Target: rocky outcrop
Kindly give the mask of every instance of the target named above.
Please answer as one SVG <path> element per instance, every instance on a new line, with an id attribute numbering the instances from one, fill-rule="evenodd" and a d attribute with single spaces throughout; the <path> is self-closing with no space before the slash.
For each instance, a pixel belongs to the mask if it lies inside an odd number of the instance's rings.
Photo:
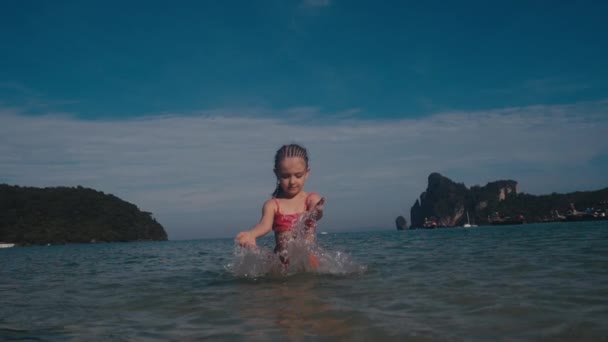
<path id="1" fill-rule="evenodd" d="M 424 227 L 427 222 L 432 219 L 440 227 L 450 227 L 462 225 L 466 222 L 467 211 L 473 221 L 481 219 L 478 214 L 485 213 L 488 207 L 518 193 L 517 182 L 510 180 L 492 182 L 483 187 L 475 186 L 469 189 L 463 183 L 457 183 L 438 173 L 430 173 L 427 188 L 413 205 L 410 212 L 411 223 L 414 228 Z"/>
<path id="2" fill-rule="evenodd" d="M 572 207 L 583 208 L 585 213 L 593 213 L 594 219 L 608 217 L 608 188 L 595 191 L 575 192 L 566 194 L 532 195 L 519 192 L 517 181 L 510 180 L 501 180 L 488 183 L 484 186 L 474 186 L 467 188 L 464 184 L 454 182 L 436 172 L 429 175 L 427 188 L 415 202 L 410 211 L 411 228 L 428 228 L 461 226 L 467 222 L 467 212 L 472 224 L 482 225 L 491 224 L 516 224 L 536 222 L 550 222 L 558 220 L 563 217 L 560 213 L 571 214 L 576 214 Z"/>
<path id="3" fill-rule="evenodd" d="M 396 219 L 396 224 L 397 230 L 403 230 L 407 229 L 407 220 L 402 216 L 398 216 Z"/>

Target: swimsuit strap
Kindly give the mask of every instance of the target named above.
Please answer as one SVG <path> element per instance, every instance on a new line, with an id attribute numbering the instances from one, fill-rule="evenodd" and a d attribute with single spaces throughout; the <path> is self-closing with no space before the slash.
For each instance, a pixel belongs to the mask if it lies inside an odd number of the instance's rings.
<path id="1" fill-rule="evenodd" d="M 310 198 L 313 194 L 317 194 L 314 192 L 312 192 L 308 194 L 305 199 L 305 210 L 308 211 L 309 209 L 309 203 L 308 203 Z M 277 207 L 277 213 L 280 213 L 280 208 L 279 201 L 275 198 L 273 198 L 273 200 L 275 203 Z"/>
<path id="2" fill-rule="evenodd" d="M 277 207 L 277 214 L 281 213 L 280 212 L 280 210 L 279 201 L 275 198 L 273 198 L 273 200 L 275 203 Z"/>

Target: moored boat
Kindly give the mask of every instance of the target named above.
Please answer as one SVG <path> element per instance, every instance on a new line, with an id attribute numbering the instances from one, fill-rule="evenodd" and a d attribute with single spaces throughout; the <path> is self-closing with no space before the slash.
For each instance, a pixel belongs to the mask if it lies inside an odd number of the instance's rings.
<path id="1" fill-rule="evenodd" d="M 498 212 L 493 215 L 493 217 L 488 217 L 488 220 L 489 224 L 494 225 L 517 225 L 524 224 L 525 222 L 525 218 L 522 214 L 516 217 L 505 216 L 501 216 Z"/>
<path id="2" fill-rule="evenodd" d="M 477 227 L 477 225 L 475 224 L 471 224 L 470 221 L 469 215 L 468 211 L 466 212 L 467 216 L 467 223 L 463 224 L 463 227 L 466 228 Z"/>
<path id="3" fill-rule="evenodd" d="M 437 219 L 435 217 L 431 217 L 429 218 L 425 218 L 425 221 L 423 225 L 423 228 L 430 229 L 434 229 L 438 227 Z"/>

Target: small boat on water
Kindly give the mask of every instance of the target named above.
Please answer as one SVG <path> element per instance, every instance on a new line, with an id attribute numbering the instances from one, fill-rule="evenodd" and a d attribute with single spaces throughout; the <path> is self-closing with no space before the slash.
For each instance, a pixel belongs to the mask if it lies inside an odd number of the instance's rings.
<path id="1" fill-rule="evenodd" d="M 0 243 L 0 248 L 10 248 L 15 246 L 15 244 L 13 243 Z"/>
<path id="2" fill-rule="evenodd" d="M 431 217 L 429 218 L 425 218 L 425 221 L 423 225 L 423 228 L 428 229 L 433 229 L 438 228 L 438 225 L 437 220 L 435 217 Z"/>
<path id="3" fill-rule="evenodd" d="M 471 225 L 469 216 L 468 211 L 466 212 L 467 216 L 467 223 L 466 223 L 462 226 L 465 228 L 477 227 L 477 225 L 476 224 L 472 224 Z"/>
<path id="4" fill-rule="evenodd" d="M 571 209 L 565 216 L 562 220 L 567 222 L 574 221 L 586 221 L 605 220 L 607 219 L 605 210 L 601 209 L 588 208 L 583 211 L 578 211 L 574 206 L 574 204 L 570 203 Z"/>
<path id="5" fill-rule="evenodd" d="M 513 217 L 507 216 L 503 217 L 496 215 L 495 217 L 491 218 L 489 216 L 488 220 L 491 225 L 517 225 L 524 224 L 525 222 L 525 218 L 522 214 L 517 217 Z"/>

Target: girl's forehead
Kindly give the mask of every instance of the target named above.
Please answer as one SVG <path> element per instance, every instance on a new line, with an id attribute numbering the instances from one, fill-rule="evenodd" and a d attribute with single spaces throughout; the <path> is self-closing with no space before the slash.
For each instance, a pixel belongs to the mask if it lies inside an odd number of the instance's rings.
<path id="1" fill-rule="evenodd" d="M 284 171 L 306 171 L 307 169 L 306 161 L 301 157 L 287 157 L 280 161 L 279 165 L 279 170 Z"/>

